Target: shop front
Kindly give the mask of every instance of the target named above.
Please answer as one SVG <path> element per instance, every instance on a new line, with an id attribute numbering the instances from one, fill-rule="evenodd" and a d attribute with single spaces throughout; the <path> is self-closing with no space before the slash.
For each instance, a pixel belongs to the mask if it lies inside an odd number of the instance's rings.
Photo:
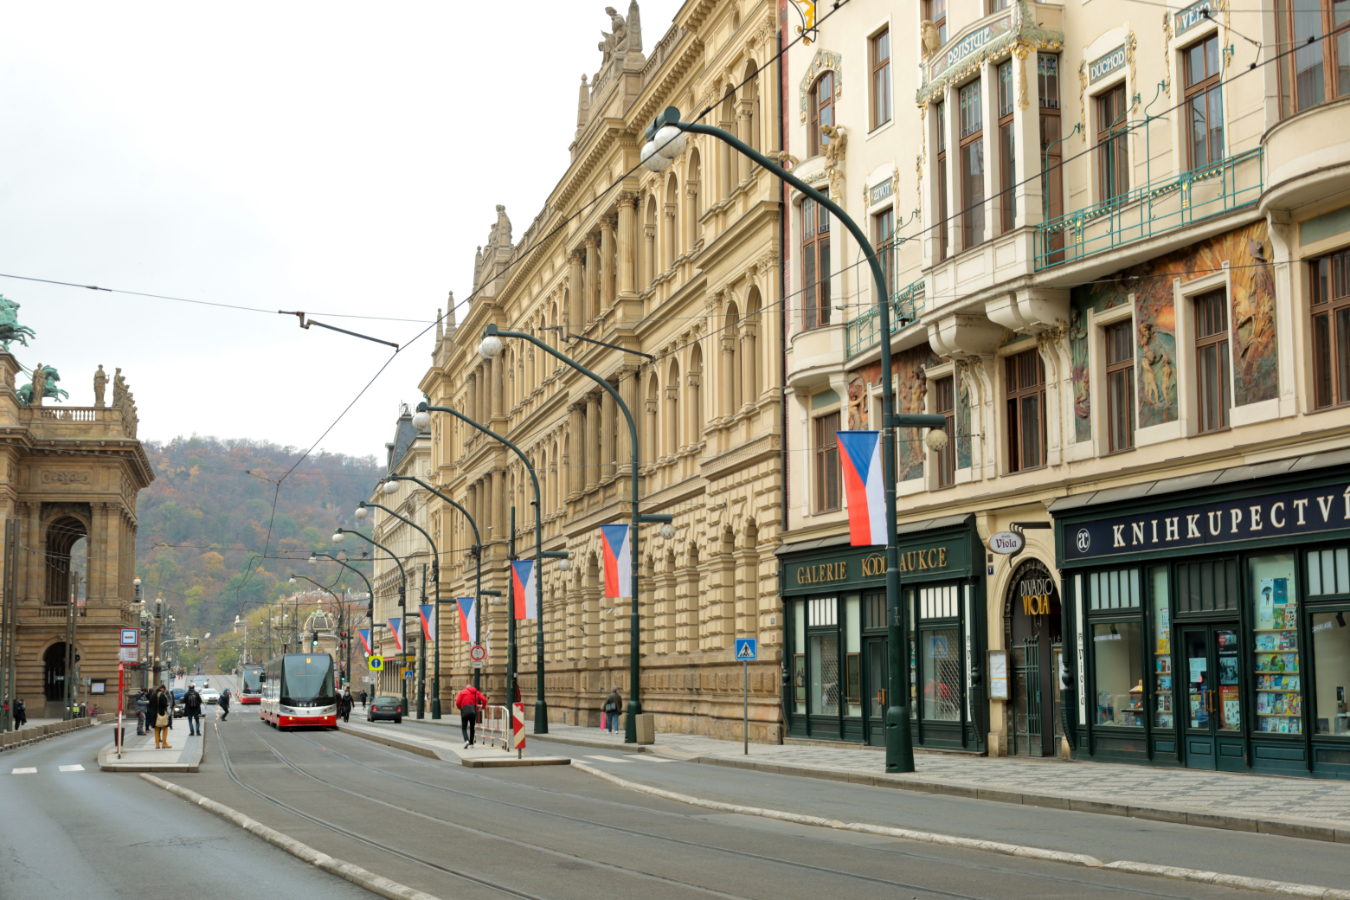
<path id="1" fill-rule="evenodd" d="M 1316 457 L 1300 460 L 1298 476 L 1286 473 L 1229 487 L 1224 472 L 1159 482 L 1131 489 L 1134 499 L 1094 505 L 1091 497 L 1070 498 L 1051 505 L 1066 595 L 1062 622 L 1071 650 L 1067 699 L 1074 758 L 1127 761 L 1226 771 L 1350 778 L 1350 627 L 1350 467 L 1315 469 Z"/>
<path id="2" fill-rule="evenodd" d="M 785 545 L 779 551 L 783 590 L 786 671 L 784 705 L 790 737 L 884 745 L 884 721 L 889 689 L 884 547 L 849 547 L 847 535 L 834 539 Z M 899 544 L 903 602 L 910 634 L 908 683 L 915 746 L 981 752 L 985 750 L 984 699 L 980 662 L 984 659 L 984 579 L 981 572 L 982 548 L 971 517 L 960 516 L 901 526 Z"/>

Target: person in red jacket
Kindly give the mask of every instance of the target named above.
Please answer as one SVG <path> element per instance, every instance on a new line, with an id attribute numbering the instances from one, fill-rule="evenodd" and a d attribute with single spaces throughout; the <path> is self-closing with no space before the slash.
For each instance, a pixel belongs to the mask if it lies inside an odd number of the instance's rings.
<path id="1" fill-rule="evenodd" d="M 475 729 L 479 714 L 479 710 L 487 707 L 487 698 L 470 683 L 457 695 L 455 702 L 460 711 L 462 731 L 466 749 L 475 743 Z"/>

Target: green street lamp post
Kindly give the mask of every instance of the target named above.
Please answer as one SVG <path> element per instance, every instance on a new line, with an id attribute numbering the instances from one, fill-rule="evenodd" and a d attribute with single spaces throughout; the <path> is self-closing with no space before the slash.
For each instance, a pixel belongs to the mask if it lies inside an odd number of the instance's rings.
<path id="1" fill-rule="evenodd" d="M 520 459 L 530 475 L 534 490 L 536 549 L 535 574 L 537 626 L 536 631 L 536 697 L 534 727 L 534 734 L 548 734 L 548 717 L 545 693 L 545 656 L 543 630 L 543 560 L 549 558 L 565 559 L 568 555 L 566 551 L 544 551 L 542 547 L 542 497 L 536 472 L 527 455 L 515 444 L 453 408 L 441 406 L 433 406 L 423 400 L 418 406 L 411 423 L 419 430 L 426 430 L 430 424 L 430 412 L 447 412 L 513 451 Z M 508 703 L 514 702 L 517 676 L 517 648 L 514 610 L 508 602 L 508 641 L 510 649 L 508 657 Z"/>
<path id="2" fill-rule="evenodd" d="M 631 412 L 615 387 L 606 380 L 533 336 L 522 332 L 499 330 L 495 324 L 488 324 L 479 351 L 481 357 L 490 360 L 499 355 L 503 347 L 501 337 L 525 340 L 594 381 L 611 395 L 627 421 L 630 433 L 632 453 L 631 476 L 631 523 L 630 527 L 632 595 L 630 622 L 630 698 L 627 709 L 625 743 L 637 743 L 636 718 L 641 713 L 639 655 L 640 650 L 638 577 L 641 568 L 638 541 L 640 522 L 664 524 L 663 535 L 673 538 L 674 530 L 670 526 L 674 517 L 669 514 L 640 515 L 638 477 L 640 456 L 638 432 Z"/>
<path id="3" fill-rule="evenodd" d="M 860 250 L 866 255 L 877 289 L 881 341 L 883 477 L 887 530 L 886 606 L 888 622 L 889 706 L 886 711 L 886 771 L 892 773 L 914 772 L 907 666 L 903 664 L 903 653 L 908 650 L 907 627 L 902 604 L 896 504 L 896 428 L 933 428 L 941 438 L 930 435 L 929 445 L 936 449 L 945 448 L 945 417 L 933 415 L 895 415 L 890 326 L 890 299 L 885 272 L 864 230 L 827 196 L 785 170 L 777 161 L 768 158 L 724 130 L 711 126 L 680 121 L 680 110 L 669 106 L 647 127 L 647 143 L 640 152 L 643 166 L 653 173 L 663 172 L 685 149 L 688 133 L 708 135 L 729 145 L 822 206 L 839 219 L 858 242 Z"/>
<path id="4" fill-rule="evenodd" d="M 480 630 L 482 586 L 482 548 L 481 539 L 476 523 L 473 518 L 463 506 L 422 480 L 413 476 L 403 476 L 392 474 L 387 476 L 387 482 L 408 481 L 413 482 L 450 505 L 462 513 L 472 528 L 474 535 L 474 544 L 470 550 L 476 562 L 475 624 L 474 643 L 480 643 Z M 437 640 L 435 650 L 432 714 L 433 719 L 441 719 L 440 682 L 440 641 Z M 481 685 L 481 669 L 473 669 L 474 685 L 478 689 Z M 437 589 L 437 614 L 439 630 L 439 604 L 443 602 L 455 602 L 441 600 Z"/>
<path id="5" fill-rule="evenodd" d="M 382 505 L 362 500 L 358 505 L 355 516 L 359 520 L 365 520 L 368 508 L 376 508 L 414 528 L 427 540 L 433 554 L 433 594 L 436 602 L 437 616 L 437 626 L 439 631 L 439 604 L 440 598 L 439 575 L 439 554 L 435 543 L 427 532 L 410 519 Z M 425 717 L 425 631 L 420 628 L 420 612 L 419 615 L 419 631 L 421 635 L 421 670 L 419 677 L 416 718 L 421 719 Z M 393 495 L 397 490 L 397 483 L 386 479 L 384 483 L 384 493 Z M 434 641 L 439 659 L 439 633 Z M 424 571 L 422 597 L 425 601 L 425 569 Z M 439 667 L 436 673 L 437 683 L 436 692 L 438 698 L 439 676 Z"/>
<path id="6" fill-rule="evenodd" d="M 370 537 L 358 531 L 349 531 L 339 527 L 335 532 L 332 539 L 335 544 L 341 544 L 348 534 L 361 538 L 387 554 L 393 559 L 398 566 L 401 577 L 398 602 L 401 615 L 401 622 L 403 630 L 403 639 L 400 654 L 402 663 L 400 667 L 401 697 L 403 708 L 407 709 L 407 680 L 402 670 L 406 669 L 407 646 L 406 637 L 406 573 L 402 563 L 396 555 Z M 372 594 L 372 611 L 373 609 L 373 592 Z"/>

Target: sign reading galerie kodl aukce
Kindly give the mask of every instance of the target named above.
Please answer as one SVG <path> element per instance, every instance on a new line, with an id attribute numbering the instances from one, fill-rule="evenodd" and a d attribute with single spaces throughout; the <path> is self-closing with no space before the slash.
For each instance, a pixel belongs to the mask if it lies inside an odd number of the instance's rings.
<path id="1" fill-rule="evenodd" d="M 1075 525 L 1066 529 L 1063 553 L 1069 561 L 1161 550 L 1199 547 L 1350 528 L 1350 484 L 1268 494 L 1171 510 L 1118 516 Z"/>

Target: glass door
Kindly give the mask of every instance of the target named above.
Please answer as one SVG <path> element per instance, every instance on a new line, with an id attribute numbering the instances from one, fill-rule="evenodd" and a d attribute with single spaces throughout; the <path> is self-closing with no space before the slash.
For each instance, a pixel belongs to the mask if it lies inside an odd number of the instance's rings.
<path id="1" fill-rule="evenodd" d="M 1185 670 L 1177 675 L 1186 678 L 1185 739 L 1187 765 L 1192 768 L 1231 771 L 1247 771 L 1244 749 L 1245 729 L 1242 721 L 1240 696 L 1241 670 L 1237 628 L 1230 624 L 1185 627 L 1181 630 Z"/>
<path id="2" fill-rule="evenodd" d="M 888 640 L 884 637 L 871 637 L 864 640 L 866 684 L 864 688 L 865 692 L 866 718 L 865 722 L 867 743 L 874 746 L 885 746 L 885 712 L 889 696 L 888 687 Z"/>

